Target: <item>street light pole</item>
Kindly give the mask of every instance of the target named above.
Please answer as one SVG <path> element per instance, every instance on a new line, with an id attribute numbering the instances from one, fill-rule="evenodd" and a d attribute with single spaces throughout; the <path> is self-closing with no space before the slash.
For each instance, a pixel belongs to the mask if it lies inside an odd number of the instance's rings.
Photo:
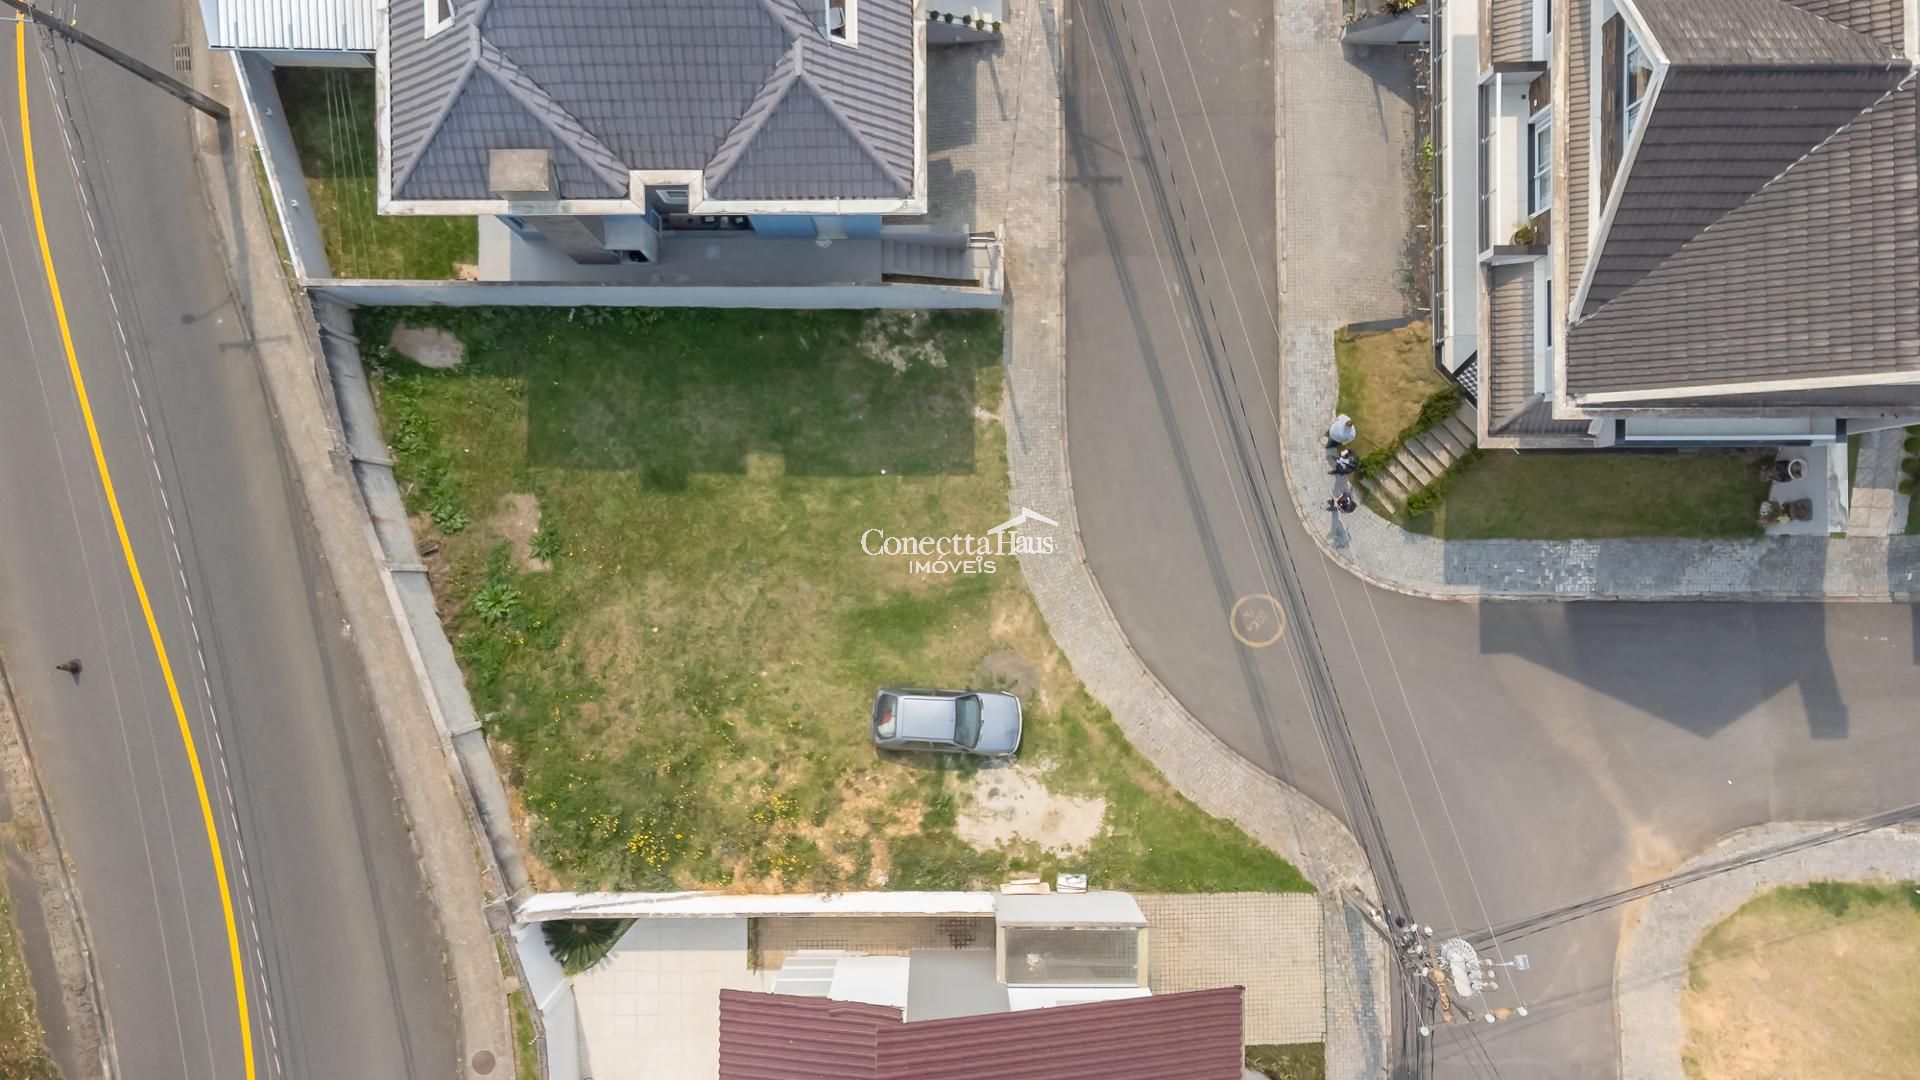
<path id="1" fill-rule="evenodd" d="M 25 0 L 0 0 L 0 4 L 13 9 L 20 15 L 96 53 L 222 123 L 230 119 L 230 112 L 222 103 L 186 84 L 138 60 L 126 53 L 63 22 Z"/>

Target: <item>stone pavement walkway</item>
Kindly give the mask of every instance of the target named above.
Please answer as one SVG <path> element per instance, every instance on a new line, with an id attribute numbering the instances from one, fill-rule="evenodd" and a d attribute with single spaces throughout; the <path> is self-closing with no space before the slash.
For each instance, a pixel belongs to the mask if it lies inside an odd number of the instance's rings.
<path id="1" fill-rule="evenodd" d="M 1231 894 L 1142 894 L 1135 897 L 1149 923 L 1149 987 L 1156 995 L 1232 985 L 1244 986 L 1244 1039 L 1249 1045 L 1321 1042 L 1326 1030 L 1321 904 L 1316 896 L 1300 893 L 1235 893 Z"/>
<path id="2" fill-rule="evenodd" d="M 1844 531 L 1850 537 L 1882 537 L 1904 534 L 1911 496 L 1898 491 L 1907 429 L 1895 428 L 1869 433 L 1861 437 L 1854 469 L 1852 500 Z"/>
<path id="3" fill-rule="evenodd" d="M 1324 509 L 1329 490 L 1321 434 L 1338 409 L 1333 333 L 1347 323 L 1404 315 L 1408 303 L 1391 295 L 1402 266 L 1411 223 L 1406 178 L 1410 174 L 1413 133 L 1406 105 L 1375 84 L 1365 68 L 1348 59 L 1317 4 L 1284 6 L 1276 28 L 1281 40 L 1280 178 L 1282 439 L 1289 495 L 1316 542 L 1342 567 L 1377 586 L 1408 594 L 1449 599 L 1715 599 L 1911 601 L 1920 598 L 1920 536 L 1775 537 L 1748 541 L 1677 540 L 1446 541 L 1409 532 L 1365 509 L 1337 517 Z"/>
<path id="4" fill-rule="evenodd" d="M 1871 880 L 1887 882 L 1920 878 L 1920 829 L 1885 829 L 1851 837 L 1715 876 L 1653 897 L 1627 934 L 1616 971 L 1616 1002 L 1621 1080 L 1681 1080 L 1686 1031 L 1679 1003 L 1693 948 L 1710 928 L 1762 891 L 1819 880 Z M 1764 847 L 1789 841 L 1830 827 L 1822 824 L 1776 823 L 1733 833 L 1690 862 L 1689 866 L 1731 858 Z"/>
<path id="5" fill-rule="evenodd" d="M 1071 495 L 1065 426 L 1064 251 L 1062 220 L 1064 54 L 1068 4 L 1060 0 L 1015 5 L 1006 22 L 1003 44 L 937 51 L 929 66 L 931 113 L 952 110 L 947 120 L 930 120 L 930 198 L 938 215 L 987 227 L 1001 223 L 1007 243 L 1006 396 L 1004 407 L 1013 507 L 1030 506 L 1061 521 L 1055 553 L 1022 556 L 1021 569 L 1052 634 L 1090 694 L 1109 709 L 1130 743 L 1158 767 L 1174 787 L 1209 813 L 1228 818 L 1295 865 L 1318 887 L 1325 974 L 1327 1075 L 1335 1080 L 1385 1077 L 1388 1009 L 1385 949 L 1341 899 L 1350 890 L 1376 895 L 1364 857 L 1350 833 L 1330 812 L 1234 753 L 1181 706 L 1136 655 L 1085 562 Z"/>

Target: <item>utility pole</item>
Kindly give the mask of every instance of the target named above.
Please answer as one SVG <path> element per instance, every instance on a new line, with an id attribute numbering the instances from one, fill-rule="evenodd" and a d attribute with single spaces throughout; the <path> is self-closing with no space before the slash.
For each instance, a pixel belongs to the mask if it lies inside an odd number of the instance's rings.
<path id="1" fill-rule="evenodd" d="M 61 21 L 47 12 L 23 0 L 0 0 L 0 4 L 15 10 L 18 14 L 92 51 L 222 123 L 229 119 L 231 113 L 223 104 L 189 85 L 138 60 L 128 54 Z"/>

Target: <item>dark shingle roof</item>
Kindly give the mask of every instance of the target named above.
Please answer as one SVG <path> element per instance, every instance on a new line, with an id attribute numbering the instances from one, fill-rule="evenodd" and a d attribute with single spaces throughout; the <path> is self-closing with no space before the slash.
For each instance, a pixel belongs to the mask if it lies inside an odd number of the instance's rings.
<path id="1" fill-rule="evenodd" d="M 1907 81 L 1647 272 L 1644 277 L 1571 330 L 1567 388 L 1576 395 L 1842 375 L 1869 375 L 1920 370 L 1920 139 L 1917 135 L 1914 79 Z"/>
<path id="2" fill-rule="evenodd" d="M 1239 986 L 1122 1000 L 904 1023 L 898 1008 L 735 990 L 720 991 L 719 1080 L 1054 1080 L 1063 1077 L 1098 1077 L 1102 1080 L 1239 1080 L 1243 1075 L 1242 991 Z"/>
<path id="3" fill-rule="evenodd" d="M 1715 65 L 1765 66 L 1814 64 L 1833 65 L 1886 63 L 1897 50 L 1894 46 L 1784 0 L 1635 0 L 1634 6 L 1670 64 L 1678 66 Z"/>
<path id="4" fill-rule="evenodd" d="M 915 24 L 912 0 L 863 0 L 855 47 L 824 40 L 799 0 L 459 0 L 455 26 L 425 39 L 418 2 L 390 4 L 391 177 L 395 198 L 488 198 L 486 148 L 553 149 L 562 198 L 606 198 L 612 177 L 624 195 L 628 170 L 704 171 L 711 177 L 730 176 L 731 190 L 712 190 L 718 198 L 826 199 L 911 196 L 916 168 Z M 507 109 L 478 82 L 492 82 L 519 106 Z"/>
<path id="5" fill-rule="evenodd" d="M 1741 204 L 1884 95 L 1903 73 L 1887 69 L 1673 69 L 1669 71 L 1650 112 L 1640 120 L 1645 129 L 1622 191 L 1591 276 L 1582 313 L 1591 314 L 1638 281 L 1720 217 Z"/>

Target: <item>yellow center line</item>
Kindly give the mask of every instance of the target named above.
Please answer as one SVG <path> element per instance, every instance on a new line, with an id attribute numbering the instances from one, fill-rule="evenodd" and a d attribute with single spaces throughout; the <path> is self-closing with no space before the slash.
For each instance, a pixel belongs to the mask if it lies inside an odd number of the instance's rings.
<path id="1" fill-rule="evenodd" d="M 79 408 L 84 420 L 100 484 L 114 524 L 131 584 L 138 599 L 168 694 L 196 790 L 220 898 L 233 977 L 246 1077 L 252 1080 L 255 1070 L 242 952 L 226 870 L 207 787 L 189 722 L 119 505 L 73 342 L 44 222 L 35 168 L 29 111 L 25 18 L 16 14 L 16 48 L 20 125 L 23 137 L 25 169 L 33 218 L 54 312 Z"/>

